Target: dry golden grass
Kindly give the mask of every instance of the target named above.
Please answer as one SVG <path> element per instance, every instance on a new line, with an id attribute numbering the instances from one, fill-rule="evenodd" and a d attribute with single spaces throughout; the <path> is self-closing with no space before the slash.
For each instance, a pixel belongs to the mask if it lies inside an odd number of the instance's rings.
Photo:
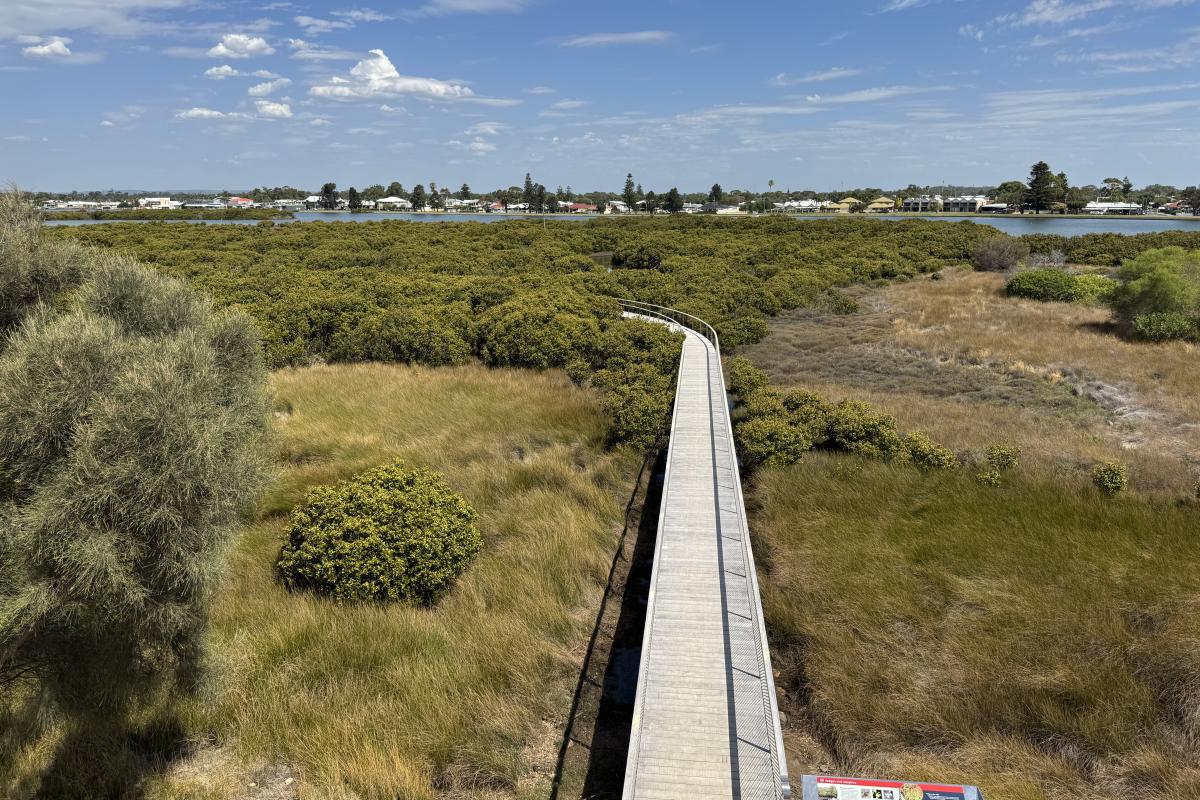
<path id="1" fill-rule="evenodd" d="M 850 397 L 866 400 L 895 415 L 905 429 L 922 430 L 960 452 L 979 453 L 991 443 L 1010 442 L 1023 448 L 1025 466 L 1048 475 L 1086 483 L 1092 464 L 1115 458 L 1130 463 L 1134 489 L 1174 497 L 1190 495 L 1200 467 L 1200 349 L 1189 343 L 1148 344 L 1123 341 L 1106 325 L 1110 314 L 1104 309 L 1062 303 L 1040 303 L 1003 297 L 1000 275 L 948 271 L 945 278 L 860 290 L 861 313 L 844 316 L 794 314 L 775 320 L 769 337 L 745 352 L 783 385 L 800 385 L 833 398 Z"/>
<path id="2" fill-rule="evenodd" d="M 283 796 L 334 798 L 473 798 L 545 796 L 573 686 L 636 470 L 634 455 L 601 448 L 606 424 L 593 395 L 572 386 L 561 374 L 462 368 L 433 370 L 380 364 L 286 370 L 274 376 L 282 470 L 277 487 L 263 503 L 259 521 L 248 526 L 231 558 L 229 578 L 214 610 L 211 643 L 214 678 L 205 698 L 184 710 L 191 734 L 211 738 L 222 758 L 203 748 L 211 780 L 197 781 L 195 758 L 154 782 L 150 797 L 275 797 L 281 776 L 296 776 Z M 435 609 L 345 603 L 283 590 L 273 573 L 287 511 L 312 484 L 330 482 L 393 458 L 439 470 L 479 510 L 487 547 Z M 253 780 L 265 767 L 270 781 Z"/>

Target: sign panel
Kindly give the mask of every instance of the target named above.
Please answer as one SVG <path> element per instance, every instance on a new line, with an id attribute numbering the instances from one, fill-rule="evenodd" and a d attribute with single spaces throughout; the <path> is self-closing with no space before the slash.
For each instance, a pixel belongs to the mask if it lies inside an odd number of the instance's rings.
<path id="1" fill-rule="evenodd" d="M 982 800 L 982 795 L 976 786 L 954 785 L 843 777 L 805 775 L 802 779 L 802 800 Z"/>

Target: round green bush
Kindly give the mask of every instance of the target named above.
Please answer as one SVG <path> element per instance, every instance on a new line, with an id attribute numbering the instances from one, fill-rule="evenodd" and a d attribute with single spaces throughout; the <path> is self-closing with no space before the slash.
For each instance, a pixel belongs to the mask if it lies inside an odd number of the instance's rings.
<path id="1" fill-rule="evenodd" d="M 837 449 L 873 458 L 891 458 L 903 451 L 903 442 L 897 430 L 897 423 L 894 417 L 877 411 L 864 401 L 843 400 L 833 405 L 828 411 L 826 435 L 831 446 Z"/>
<path id="2" fill-rule="evenodd" d="M 1075 292 L 1075 298 L 1078 302 L 1095 304 L 1104 303 L 1113 297 L 1120 284 L 1113 279 L 1096 273 L 1085 273 L 1074 276 Z"/>
<path id="3" fill-rule="evenodd" d="M 783 466 L 796 463 L 812 448 L 812 440 L 804 429 L 790 424 L 786 418 L 778 416 L 765 416 L 746 420 L 735 428 L 735 437 L 744 463 L 751 469 L 762 466 Z"/>
<path id="4" fill-rule="evenodd" d="M 744 399 L 768 385 L 769 379 L 766 373 L 756 367 L 746 358 L 737 355 L 727 362 L 728 378 L 728 390 Z"/>
<path id="5" fill-rule="evenodd" d="M 914 432 L 905 437 L 903 444 L 905 454 L 912 463 L 922 469 L 930 470 L 937 469 L 956 469 L 959 465 L 958 459 L 950 449 L 934 441 L 926 435 L 918 432 Z"/>
<path id="6" fill-rule="evenodd" d="M 483 545 L 476 513 L 463 497 L 451 491 L 440 476 L 424 468 L 406 472 L 398 463 L 374 469 L 335 485 L 314 488 L 307 494 L 304 504 L 294 509 L 277 566 L 284 583 L 290 589 L 311 589 L 344 600 L 370 600 L 428 604 L 440 598 Z"/>
<path id="7" fill-rule="evenodd" d="M 986 451 L 986 460 L 993 470 L 1001 471 L 1014 469 L 1019 463 L 1021 449 L 1017 446 L 996 443 L 989 446 Z"/>
<path id="8" fill-rule="evenodd" d="M 1093 482 L 1098 489 L 1108 496 L 1114 496 L 1128 488 L 1128 467 L 1118 461 L 1109 461 L 1097 465 L 1093 470 L 1092 476 Z"/>
<path id="9" fill-rule="evenodd" d="M 1196 338 L 1200 333 L 1200 323 L 1189 315 L 1177 312 L 1155 312 L 1136 316 L 1133 322 L 1133 328 L 1138 337 L 1151 341 L 1165 341 L 1179 339 Z"/>
<path id="10" fill-rule="evenodd" d="M 1024 270 L 1009 280 L 1006 286 L 1006 294 L 1013 297 L 1020 297 L 1042 301 L 1071 302 L 1077 298 L 1077 293 L 1075 277 L 1064 271 L 1052 268 Z"/>
<path id="11" fill-rule="evenodd" d="M 1000 471 L 994 470 L 986 470 L 976 473 L 975 477 L 976 481 L 982 485 L 992 487 L 999 487 L 1002 481 Z"/>

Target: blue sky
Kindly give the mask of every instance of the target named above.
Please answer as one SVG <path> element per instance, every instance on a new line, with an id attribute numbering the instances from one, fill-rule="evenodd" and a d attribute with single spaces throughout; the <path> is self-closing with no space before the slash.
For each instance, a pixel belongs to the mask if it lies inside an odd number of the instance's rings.
<path id="1" fill-rule="evenodd" d="M 240 188 L 287 183 L 309 188 L 331 179 L 343 187 L 395 180 L 488 190 L 519 183 L 527 170 L 549 187 L 618 189 L 629 170 L 647 188 L 697 190 L 710 185 L 822 189 L 940 183 L 987 184 L 1024 176 L 1032 160 L 1045 159 L 1080 184 L 1128 174 L 1135 183 L 1200 183 L 1200 3 L 1189 0 L 877 0 L 829 3 L 711 0 L 372 0 L 370 5 L 259 0 L 3 0 L 0 4 L 0 90 L 6 121 L 0 133 L 0 179 L 36 189 L 141 188 Z"/>

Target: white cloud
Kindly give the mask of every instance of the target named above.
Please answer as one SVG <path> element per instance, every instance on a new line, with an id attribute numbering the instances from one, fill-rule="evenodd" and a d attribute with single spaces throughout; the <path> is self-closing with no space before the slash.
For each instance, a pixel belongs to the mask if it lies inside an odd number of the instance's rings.
<path id="1" fill-rule="evenodd" d="M 412 95 L 431 100 L 470 100 L 479 99 L 469 87 L 461 83 L 430 78 L 402 76 L 382 50 L 370 50 L 369 57 L 361 61 L 350 70 L 348 77 L 335 76 L 326 83 L 312 86 L 309 94 L 319 98 L 348 101 L 363 100 L 370 101 L 407 95 Z"/>
<path id="2" fill-rule="evenodd" d="M 144 34 L 161 30 L 161 25 L 147 21 L 143 16 L 148 12 L 178 8 L 188 5 L 192 0 L 57 0 L 53 2 L 42 2 L 38 0 L 4 0 L 0 5 L 0 39 L 13 38 L 22 34 L 46 34 L 64 30 L 88 30 L 103 34 L 124 36 Z"/>
<path id="3" fill-rule="evenodd" d="M 556 90 L 552 88 L 544 86 L 536 86 L 529 89 L 525 90 L 526 93 L 534 95 L 542 95 L 555 94 Z"/>
<path id="4" fill-rule="evenodd" d="M 1068 2 L 1068 0 L 1033 0 L 1025 10 L 1017 14 L 1012 21 L 1017 27 L 1042 24 L 1061 24 L 1078 20 L 1098 11 L 1110 8 L 1116 5 L 1116 0 L 1088 0 L 1084 2 Z"/>
<path id="5" fill-rule="evenodd" d="M 99 123 L 101 127 L 114 127 L 115 123 L 109 120 L 103 120 Z"/>
<path id="6" fill-rule="evenodd" d="M 837 95 L 824 96 L 816 94 L 805 97 L 808 102 L 816 104 L 840 104 L 878 102 L 905 96 L 923 93 L 949 90 L 951 87 L 941 86 L 929 87 L 901 86 L 877 87 L 849 92 Z"/>
<path id="7" fill-rule="evenodd" d="M 288 39 L 288 46 L 292 51 L 291 58 L 301 60 L 321 61 L 326 60 L 356 60 L 361 58 L 361 53 L 341 49 L 321 47 L 301 39 Z"/>
<path id="8" fill-rule="evenodd" d="M 294 115 L 289 104 L 280 102 L 275 102 L 267 100 L 256 100 L 255 105 L 257 110 L 260 115 L 267 118 L 280 119 L 290 118 Z"/>
<path id="9" fill-rule="evenodd" d="M 18 43 L 29 45 L 22 48 L 22 55 L 27 58 L 38 60 L 74 64 L 93 63 L 103 57 L 98 53 L 81 53 L 73 52 L 69 46 L 72 42 L 71 38 L 60 36 L 32 36 L 25 35 L 16 37 Z"/>
<path id="10" fill-rule="evenodd" d="M 211 67 L 204 71 L 204 75 L 210 79 L 219 80 L 240 76 L 242 73 L 230 65 L 226 64 L 224 65 Z"/>
<path id="11" fill-rule="evenodd" d="M 983 30 L 976 25 L 968 23 L 959 27 L 958 31 L 961 36 L 978 41 L 982 41 L 984 34 Z"/>
<path id="12" fill-rule="evenodd" d="M 649 44 L 662 43 L 670 40 L 673 36 L 672 32 L 659 30 L 640 31 L 619 33 L 596 33 L 572 37 L 562 41 L 561 46 L 568 47 L 589 47 L 634 44 Z"/>
<path id="13" fill-rule="evenodd" d="M 468 135 L 476 136 L 485 135 L 496 135 L 503 131 L 508 129 L 507 125 L 497 122 L 479 122 L 469 128 L 464 132 Z"/>
<path id="14" fill-rule="evenodd" d="M 248 90 L 249 95 L 255 97 L 265 97 L 286 86 L 291 85 L 292 81 L 287 78 L 279 78 L 274 80 L 269 81 L 251 86 Z"/>
<path id="15" fill-rule="evenodd" d="M 587 105 L 587 101 L 576 99 L 564 99 L 551 104 L 550 108 L 557 110 L 572 110 L 581 108 Z"/>
<path id="16" fill-rule="evenodd" d="M 304 15 L 294 17 L 293 21 L 299 26 L 303 28 L 308 35 L 318 35 L 335 31 L 353 28 L 354 24 L 351 22 L 343 20 L 329 20 L 316 18 Z"/>
<path id="17" fill-rule="evenodd" d="M 262 37 L 238 33 L 230 33 L 224 35 L 219 43 L 207 51 L 207 55 L 211 57 L 240 59 L 274 54 L 275 49 Z"/>
<path id="18" fill-rule="evenodd" d="M 375 10 L 367 8 L 355 9 L 336 11 L 332 11 L 330 15 L 355 22 L 380 22 L 390 20 L 394 18 L 384 14 Z"/>
<path id="19" fill-rule="evenodd" d="M 532 0 L 432 0 L 406 16 L 438 16 L 459 13 L 515 13 L 523 11 L 531 4 Z"/>
<path id="20" fill-rule="evenodd" d="M 468 145 L 468 150 L 477 155 L 484 155 L 493 152 L 497 149 L 495 144 L 477 138 Z"/>
<path id="21" fill-rule="evenodd" d="M 802 76 L 792 76 L 785 73 L 778 73 L 770 82 L 777 86 L 788 86 L 802 83 L 821 82 L 837 79 L 853 77 L 863 74 L 863 69 L 835 67 L 827 70 L 810 72 Z"/>
<path id="22" fill-rule="evenodd" d="M 106 112 L 103 116 L 104 118 L 100 124 L 103 127 L 111 127 L 128 125 L 142 118 L 147 110 L 144 106 L 136 105 L 124 105 L 119 110 Z"/>
<path id="23" fill-rule="evenodd" d="M 178 112 L 175 117 L 179 119 L 189 120 L 198 119 L 212 119 L 223 118 L 227 116 L 224 112 L 202 107 L 194 107 L 185 111 Z"/>

